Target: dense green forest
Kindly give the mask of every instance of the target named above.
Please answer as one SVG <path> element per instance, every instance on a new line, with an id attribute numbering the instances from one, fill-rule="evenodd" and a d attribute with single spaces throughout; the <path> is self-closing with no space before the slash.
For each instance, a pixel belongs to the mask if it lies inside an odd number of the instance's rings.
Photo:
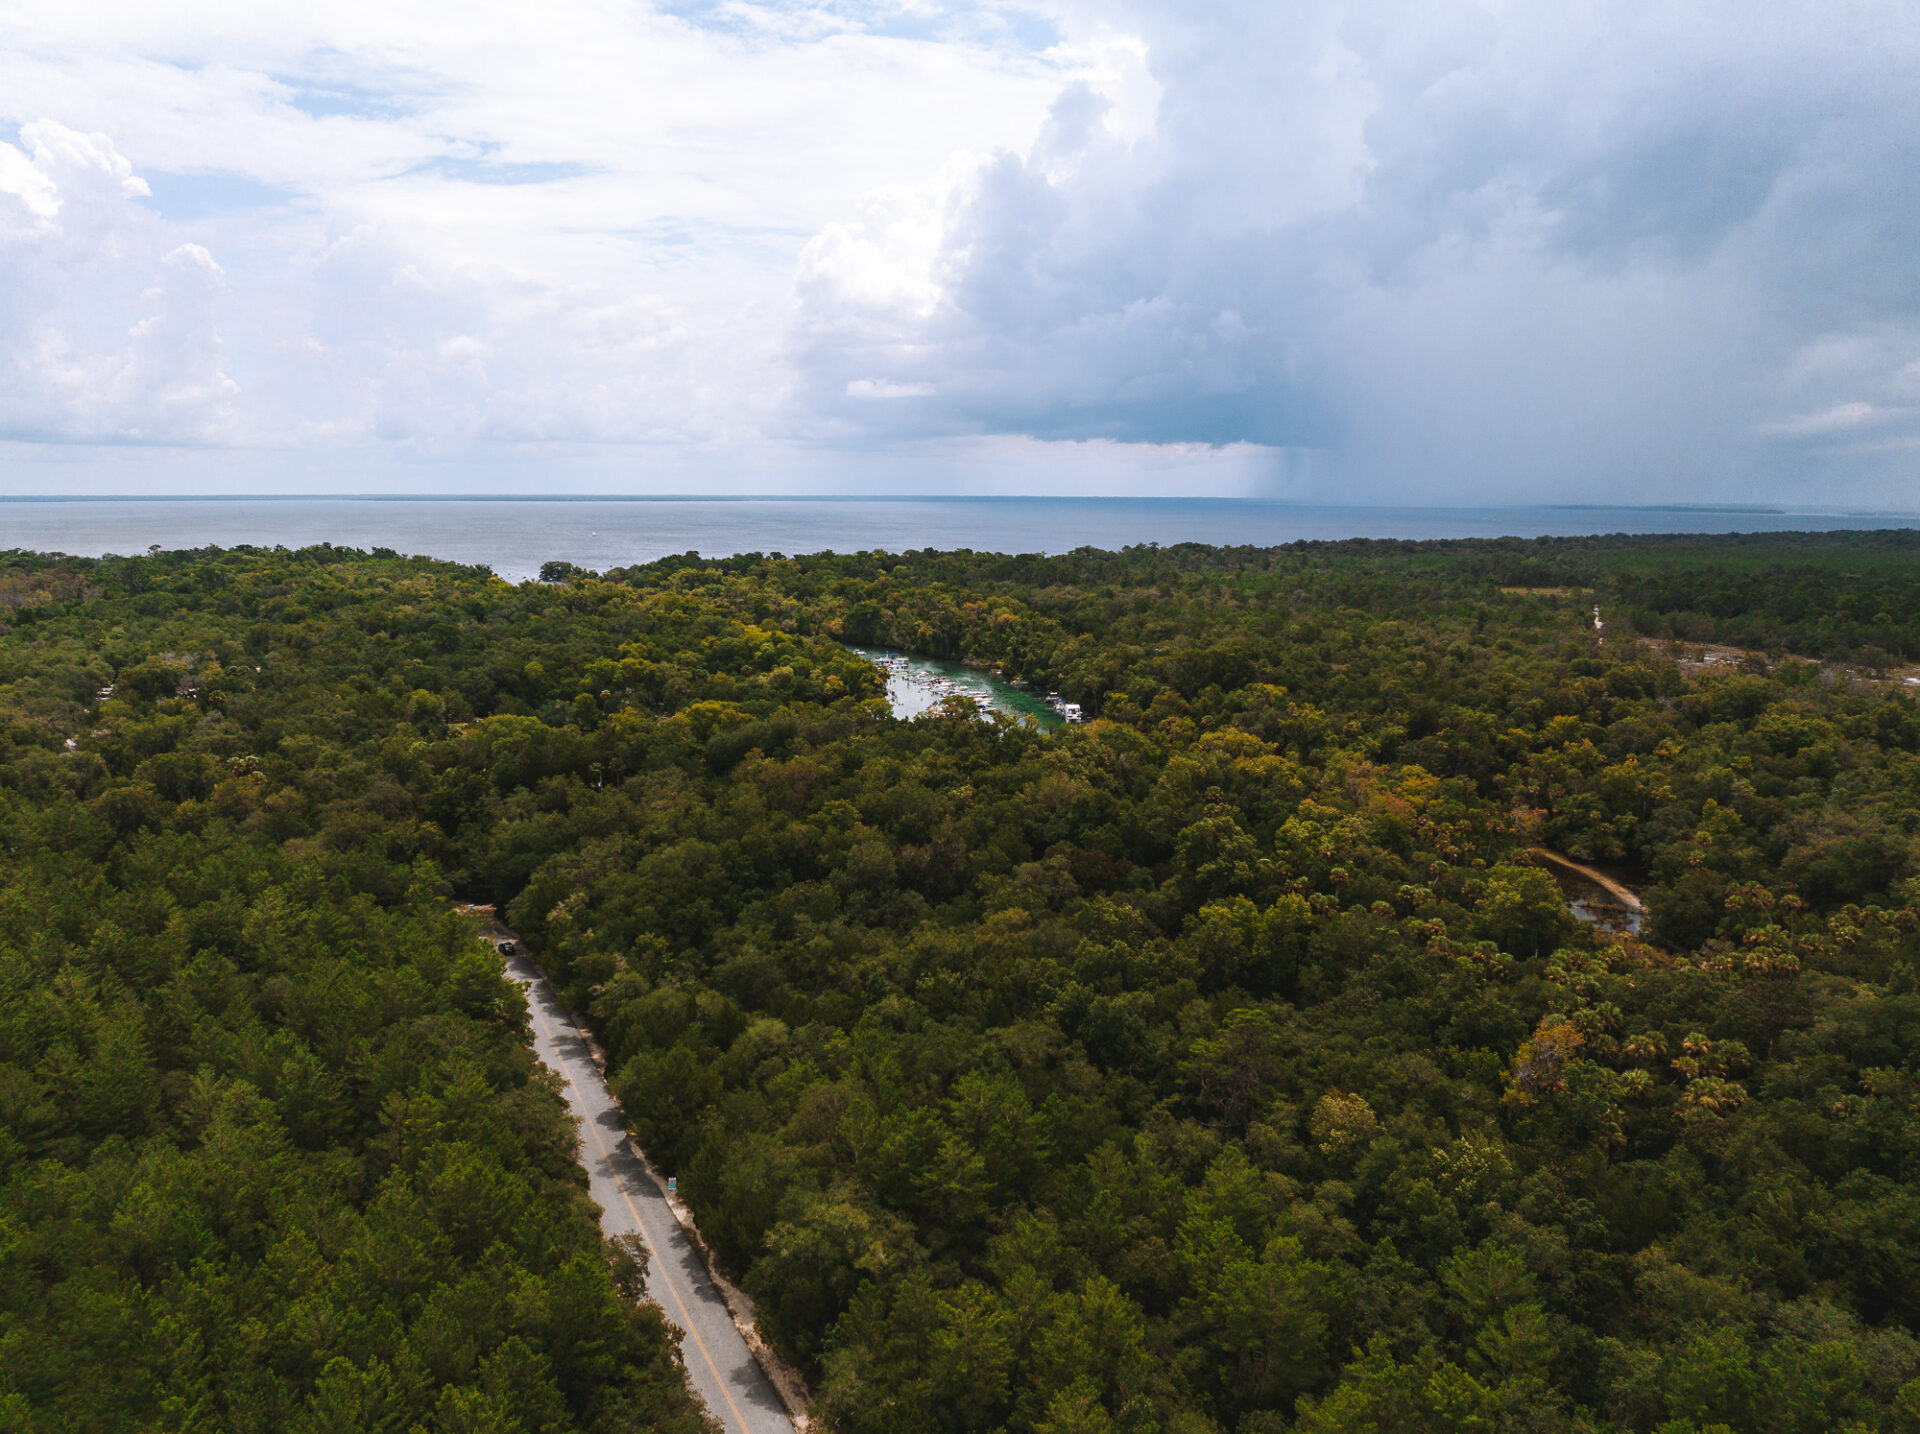
<path id="1" fill-rule="evenodd" d="M 687 1392 L 674 1336 L 653 1305 L 636 1304 L 633 1254 L 603 1248 L 558 1087 L 531 1058 L 525 1000 L 446 902 L 447 880 L 416 843 L 363 841 L 372 807 L 394 811 L 349 773 L 332 789 L 318 739 L 378 741 L 340 725 L 330 708 L 354 701 L 337 630 L 328 631 L 319 686 L 282 690 L 247 657 L 254 634 L 209 595 L 265 588 L 331 604 L 306 561 L 256 558 L 107 565 L 0 564 L 0 594 L 10 628 L 0 640 L 0 843 L 7 869 L 0 890 L 0 1430 L 218 1430 L 344 1434 L 372 1431 L 706 1431 L 708 1423 Z M 388 567 L 360 571 L 353 584 L 389 611 L 413 590 L 448 602 L 487 583 Z M 277 640 L 303 642 L 290 620 Z"/>
<path id="2" fill-rule="evenodd" d="M 1080 1434 L 1407 1430 L 1920 1431 L 1919 710 L 1902 682 L 1868 680 L 1920 654 L 1920 546 L 1903 534 L 1154 548 L 1043 558 L 947 553 L 681 558 L 599 575 L 551 563 L 538 585 L 380 552 L 218 550 L 123 559 L 0 558 L 0 838 L 7 846 L 0 1404 L 17 1427 L 607 1428 L 692 1422 L 663 1330 L 599 1250 L 557 1103 L 523 1047 L 523 1009 L 448 904 L 497 900 L 600 1035 L 629 1118 L 838 1430 Z M 980 660 L 1081 701 L 1096 720 L 1051 736 L 955 704 L 903 723 L 844 640 Z M 1610 865 L 1642 889 L 1652 916 L 1642 939 L 1610 939 L 1575 921 L 1531 845 Z M 1701 675 L 1674 660 L 1677 639 L 1748 648 L 1738 666 Z"/>

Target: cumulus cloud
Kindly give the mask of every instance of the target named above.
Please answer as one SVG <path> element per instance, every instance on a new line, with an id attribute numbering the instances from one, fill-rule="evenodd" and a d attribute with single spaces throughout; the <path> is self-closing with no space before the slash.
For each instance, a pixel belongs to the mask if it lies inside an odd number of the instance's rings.
<path id="1" fill-rule="evenodd" d="M 1031 147 L 990 155 L 913 193 L 897 189 L 820 234 L 802 255 L 793 346 L 804 417 L 840 437 L 979 432 L 1160 442 L 1250 442 L 1309 453 L 1326 492 L 1501 498 L 1597 488 L 1626 498 L 1807 488 L 1810 480 L 1888 493 L 1907 477 L 1888 447 L 1809 446 L 1809 440 L 1911 421 L 1885 400 L 1920 354 L 1920 271 L 1911 260 L 1920 214 L 1919 33 L 1911 7 L 1875 0 L 1814 10 L 1784 2 L 1653 7 L 1600 0 L 1558 6 L 1334 3 L 1136 7 L 1098 20 L 1135 26 L 1161 99 L 1150 133 L 1130 139 L 1109 122 L 1109 97 L 1089 82 L 1065 86 Z M 1805 359 L 1820 347 L 1846 358 L 1823 369 Z M 876 405 L 877 391 L 915 397 Z"/>
<path id="2" fill-rule="evenodd" d="M 1051 27 L 1014 8 L 874 3 L 621 6 L 566 0 L 539 8 L 482 0 L 456 14 L 324 0 L 296 8 L 153 7 L 112 0 L 86 10 L 35 0 L 18 8 L 0 62 L 0 122 L 21 126 L 18 144 L 0 145 L 0 317 L 6 321 L 0 436 L 70 443 L 159 441 L 467 457 L 530 456 L 558 444 L 700 449 L 759 445 L 790 384 L 780 349 L 796 254 L 806 238 L 874 185 L 935 166 L 957 149 L 1023 143 L 1073 59 L 1049 54 Z M 217 264 L 223 287 L 206 284 L 193 252 Z"/>
<path id="3" fill-rule="evenodd" d="M 0 143 L 0 193 L 18 204 L 0 206 L 0 216 L 4 216 L 10 229 L 39 227 L 48 224 L 58 213 L 61 204 L 59 188 L 48 173 L 14 145 Z"/>
<path id="4" fill-rule="evenodd" d="M 223 271 L 208 250 L 197 244 L 173 244 L 135 201 L 151 191 L 108 137 L 42 119 L 21 128 L 21 147 L 0 143 L 0 436 L 98 442 L 202 442 L 220 437 L 237 387 L 225 371 L 215 317 L 225 287 Z"/>

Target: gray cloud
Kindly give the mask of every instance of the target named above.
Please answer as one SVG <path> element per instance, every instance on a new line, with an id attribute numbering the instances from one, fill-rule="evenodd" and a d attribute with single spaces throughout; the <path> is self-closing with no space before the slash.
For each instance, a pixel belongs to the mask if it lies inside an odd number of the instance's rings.
<path id="1" fill-rule="evenodd" d="M 407 461 L 533 462 L 570 447 L 641 484 L 657 471 L 762 472 L 835 487 L 856 471 L 881 481 L 1236 488 L 1264 470 L 1278 493 L 1453 501 L 1540 495 L 1681 501 L 1746 497 L 1912 507 L 1920 406 L 1920 10 L 1897 0 L 1706 0 L 1666 7 L 1612 0 L 1219 0 L 1201 7 L 1151 0 L 719 0 L 462 15 L 347 7 L 146 9 L 105 31 L 73 8 L 35 0 L 3 55 L 0 160 L 0 438 L 63 446 L 166 444 L 301 454 L 352 484 L 372 452 Z"/>
<path id="2" fill-rule="evenodd" d="M 1895 501 L 1905 496 L 1919 437 L 1912 375 L 1920 355 L 1920 20 L 1894 0 L 1819 7 L 1774 3 L 1655 7 L 1614 3 L 1493 9 L 1463 4 L 1140 7 L 1132 13 L 1162 95 L 1153 133 L 1129 144 L 1109 129 L 1103 95 L 1070 85 L 1027 154 L 995 154 L 917 198 L 893 196 L 817 237 L 802 260 L 794 335 L 798 408 L 817 433 L 874 441 L 953 432 L 1264 445 L 1313 451 L 1322 481 L 1390 496 L 1509 497 L 1551 485 L 1605 485 L 1623 497 L 1836 496 Z"/>

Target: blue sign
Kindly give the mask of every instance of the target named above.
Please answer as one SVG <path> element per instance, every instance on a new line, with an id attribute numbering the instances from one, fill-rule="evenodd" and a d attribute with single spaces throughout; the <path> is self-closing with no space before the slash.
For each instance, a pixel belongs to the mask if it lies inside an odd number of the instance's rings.
<path id="1" fill-rule="evenodd" d="M 677 1178 L 670 1176 L 667 1183 L 668 1193 L 676 1193 L 677 1189 Z"/>

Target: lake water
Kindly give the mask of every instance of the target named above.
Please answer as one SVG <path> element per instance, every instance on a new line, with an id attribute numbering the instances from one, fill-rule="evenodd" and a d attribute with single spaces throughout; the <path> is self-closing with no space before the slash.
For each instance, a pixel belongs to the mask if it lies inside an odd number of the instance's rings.
<path id="1" fill-rule="evenodd" d="M 1145 543 L 1280 544 L 1302 539 L 1389 538 L 1403 539 L 1639 533 L 1858 529 L 1920 526 L 1920 515 L 1651 508 L 1508 507 L 1504 508 L 1334 507 L 1223 499 L 942 498 L 710 499 L 123 498 L 119 499 L 0 499 L 0 547 L 88 555 L 218 545 L 386 547 L 490 568 L 511 581 L 532 578 L 546 560 L 565 560 L 595 571 L 641 563 L 666 555 L 963 548 L 1000 552 L 1061 552 L 1085 545 L 1110 549 Z"/>
<path id="2" fill-rule="evenodd" d="M 1570 911 L 1580 920 L 1610 934 L 1638 935 L 1642 928 L 1645 914 L 1621 904 L 1602 889 L 1589 883 L 1577 883 L 1569 878 L 1561 883 Z"/>
<path id="3" fill-rule="evenodd" d="M 851 650 L 871 660 L 887 657 L 903 660 L 904 666 L 888 672 L 887 695 L 894 717 L 909 718 L 937 707 L 955 689 L 974 700 L 981 709 L 1004 712 L 1017 718 L 1030 718 L 1048 731 L 1065 725 L 1063 717 L 1046 704 L 1042 696 L 1016 688 L 987 671 L 953 663 L 876 649 L 855 647 Z"/>

